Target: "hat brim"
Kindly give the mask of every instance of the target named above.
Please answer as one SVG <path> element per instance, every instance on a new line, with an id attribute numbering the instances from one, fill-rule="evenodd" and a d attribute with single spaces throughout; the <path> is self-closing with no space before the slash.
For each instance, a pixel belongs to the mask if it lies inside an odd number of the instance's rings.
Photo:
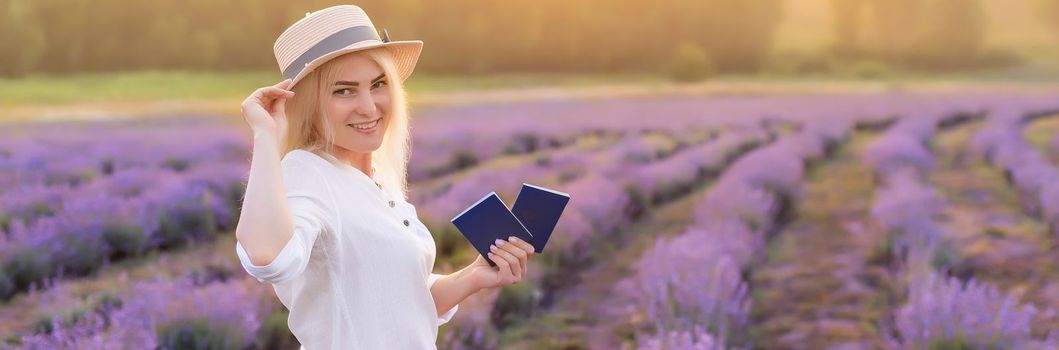
<path id="1" fill-rule="evenodd" d="M 390 52 L 393 57 L 397 72 L 401 81 L 404 82 L 413 72 L 422 50 L 423 42 L 419 40 L 410 40 L 412 41 L 368 42 L 359 42 L 335 51 L 330 52 L 311 61 L 292 79 L 291 87 L 292 87 L 314 70 L 325 63 L 339 56 L 354 52 L 377 48 L 385 48 Z"/>

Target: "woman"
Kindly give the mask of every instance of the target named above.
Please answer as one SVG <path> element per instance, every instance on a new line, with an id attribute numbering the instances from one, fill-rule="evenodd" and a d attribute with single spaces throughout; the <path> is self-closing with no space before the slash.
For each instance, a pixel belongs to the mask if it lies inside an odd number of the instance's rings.
<path id="1" fill-rule="evenodd" d="M 285 81 L 255 90 L 242 104 L 242 114 L 253 132 L 253 153 L 245 198 L 237 229 L 236 253 L 247 272 L 259 280 L 272 284 L 281 302 L 290 310 L 289 328 L 306 349 L 434 349 L 439 326 L 452 318 L 462 300 L 479 290 L 518 283 L 525 274 L 534 247 L 513 237 L 508 241 L 498 240 L 488 257 L 498 265 L 492 268 L 482 256 L 461 270 L 449 275 L 432 274 L 436 246 L 427 228 L 417 219 L 415 207 L 406 201 L 406 172 L 409 147 L 409 126 L 403 82 L 413 70 L 422 46 L 422 41 L 391 41 L 384 35 L 381 39 L 365 13 L 358 6 L 335 6 L 307 15 L 281 34 L 273 48 Z"/>

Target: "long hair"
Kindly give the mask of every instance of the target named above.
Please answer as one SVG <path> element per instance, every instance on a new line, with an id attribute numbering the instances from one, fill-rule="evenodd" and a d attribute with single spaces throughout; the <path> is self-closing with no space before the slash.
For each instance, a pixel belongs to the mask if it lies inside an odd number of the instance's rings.
<path id="1" fill-rule="evenodd" d="M 288 118 L 288 129 L 281 146 L 282 155 L 299 148 L 319 154 L 324 153 L 334 156 L 334 132 L 323 111 L 323 106 L 331 96 L 327 91 L 332 84 L 338 80 L 345 68 L 335 64 L 337 58 L 327 62 L 308 74 L 293 87 L 295 95 L 287 101 L 285 111 Z M 392 57 L 386 48 L 377 48 L 359 52 L 367 55 L 381 67 L 386 77 L 390 95 L 389 123 L 379 148 L 372 153 L 372 162 L 375 169 L 375 178 L 387 193 L 407 200 L 407 165 L 411 146 L 410 133 L 410 121 L 406 93 Z"/>

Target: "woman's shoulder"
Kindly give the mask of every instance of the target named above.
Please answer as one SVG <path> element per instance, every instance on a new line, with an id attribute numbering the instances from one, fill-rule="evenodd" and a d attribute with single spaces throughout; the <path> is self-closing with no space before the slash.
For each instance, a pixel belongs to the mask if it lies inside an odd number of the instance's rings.
<path id="1" fill-rule="evenodd" d="M 305 149 L 295 149 L 288 152 L 282 157 L 281 162 L 284 166 L 293 166 L 296 164 L 304 166 L 304 165 L 319 166 L 327 164 L 327 160 L 315 153 Z"/>
<path id="2" fill-rule="evenodd" d="M 327 161 L 319 156 L 307 150 L 301 149 L 296 149 L 285 154 L 281 161 L 285 182 L 292 183 L 314 183 L 314 186 L 323 186 L 323 177 L 326 172 Z"/>

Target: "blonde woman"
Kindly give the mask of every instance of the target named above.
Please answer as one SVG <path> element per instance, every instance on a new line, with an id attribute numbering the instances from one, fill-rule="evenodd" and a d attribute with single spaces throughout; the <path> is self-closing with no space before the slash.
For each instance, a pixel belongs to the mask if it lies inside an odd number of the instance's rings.
<path id="1" fill-rule="evenodd" d="M 285 81 L 255 90 L 242 104 L 242 113 L 253 133 L 253 153 L 246 193 L 237 229 L 236 253 L 247 272 L 259 280 L 272 284 L 280 301 L 290 310 L 288 326 L 305 349 L 434 349 L 439 326 L 451 319 L 462 300 L 481 289 L 505 286 L 521 281 L 534 247 L 516 238 L 497 241 L 488 257 L 498 264 L 494 268 L 481 256 L 464 268 L 450 275 L 433 274 L 436 247 L 429 231 L 417 218 L 415 207 L 406 201 L 406 170 L 410 143 L 408 114 L 403 82 L 411 74 L 421 50 L 422 41 L 390 41 L 385 32 L 381 38 L 365 13 L 358 6 L 336 6 L 308 14 L 281 34 L 273 47 Z"/>

